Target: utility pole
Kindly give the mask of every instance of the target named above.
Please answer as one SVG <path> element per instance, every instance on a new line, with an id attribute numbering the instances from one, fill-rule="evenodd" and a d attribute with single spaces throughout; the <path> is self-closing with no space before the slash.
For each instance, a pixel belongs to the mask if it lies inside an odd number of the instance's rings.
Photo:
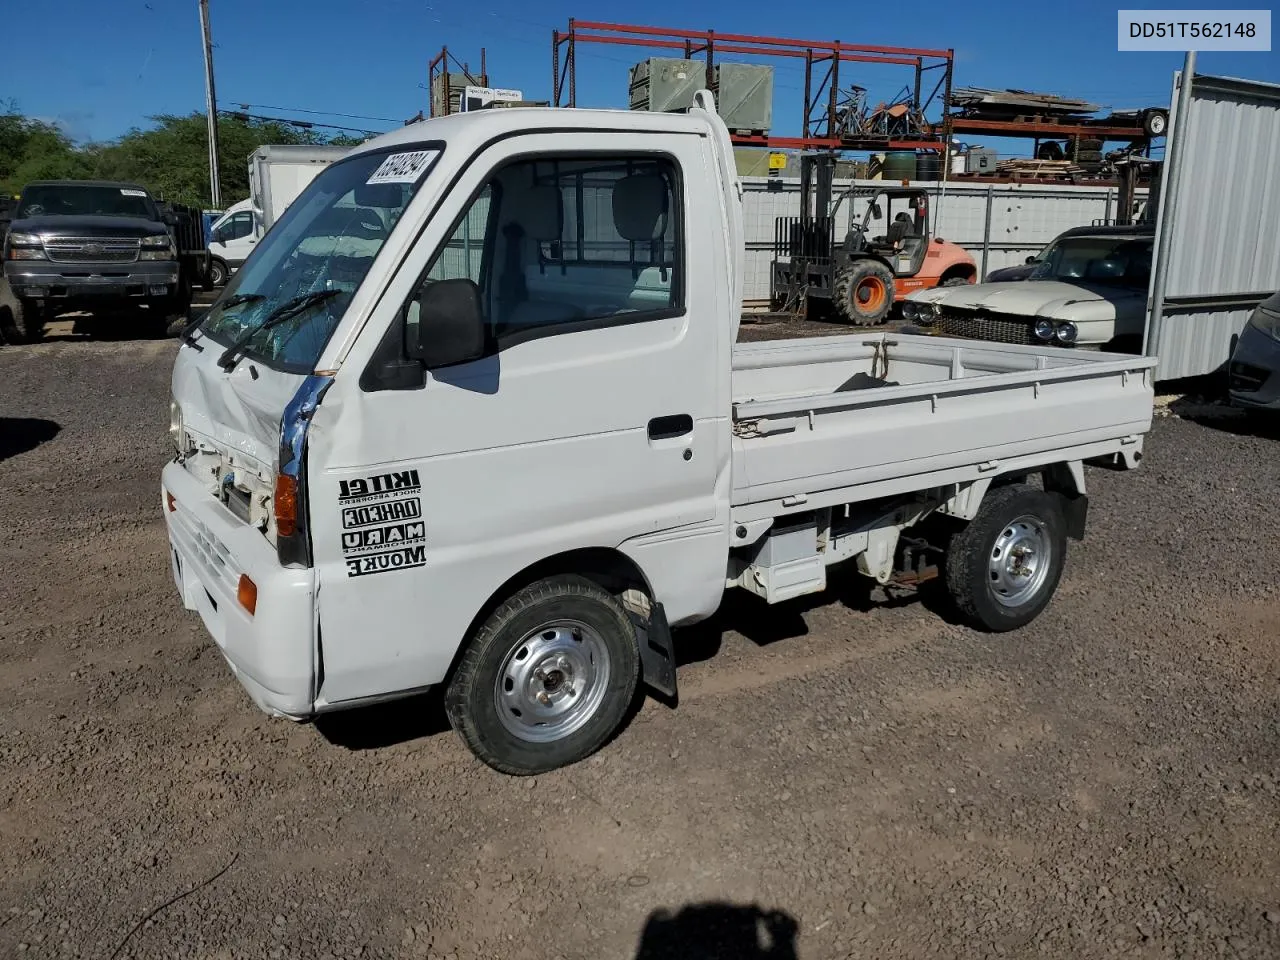
<path id="1" fill-rule="evenodd" d="M 220 185 L 218 155 L 219 150 L 218 137 L 218 121 L 214 81 L 208 0 L 199 0 L 206 80 L 206 104 L 208 129 L 210 185 L 212 208 L 221 210 Z"/>

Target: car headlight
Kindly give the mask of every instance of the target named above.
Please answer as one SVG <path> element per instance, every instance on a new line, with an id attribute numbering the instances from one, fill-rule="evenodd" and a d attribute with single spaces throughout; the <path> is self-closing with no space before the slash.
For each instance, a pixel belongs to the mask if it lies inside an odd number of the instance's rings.
<path id="1" fill-rule="evenodd" d="M 13 232 L 9 234 L 6 241 L 8 251 L 7 255 L 9 260 L 42 260 L 47 259 L 43 246 L 42 238 L 38 234 Z"/>
<path id="2" fill-rule="evenodd" d="M 139 260 L 170 260 L 176 258 L 176 250 L 171 239 L 166 234 L 141 238 Z"/>
<path id="3" fill-rule="evenodd" d="M 1259 307 L 1252 314 L 1249 321 L 1251 326 L 1276 340 L 1280 340 L 1280 314 L 1270 312 Z"/>
<path id="4" fill-rule="evenodd" d="M 1055 334 L 1055 325 L 1052 320 L 1045 318 L 1040 318 L 1035 321 L 1034 328 L 1034 333 L 1037 338 L 1043 341 L 1053 341 Z"/>
<path id="5" fill-rule="evenodd" d="M 919 304 L 909 299 L 902 302 L 902 314 L 905 319 L 912 320 L 917 319 L 920 312 L 920 308 Z"/>
<path id="6" fill-rule="evenodd" d="M 1057 325 L 1055 331 L 1055 337 L 1059 343 L 1066 345 L 1074 344 L 1078 336 L 1078 329 L 1074 323 L 1064 322 Z"/>
<path id="7" fill-rule="evenodd" d="M 180 454 L 184 452 L 186 446 L 182 411 L 180 405 L 172 399 L 170 405 L 170 422 L 169 429 L 170 437 L 176 452 Z"/>

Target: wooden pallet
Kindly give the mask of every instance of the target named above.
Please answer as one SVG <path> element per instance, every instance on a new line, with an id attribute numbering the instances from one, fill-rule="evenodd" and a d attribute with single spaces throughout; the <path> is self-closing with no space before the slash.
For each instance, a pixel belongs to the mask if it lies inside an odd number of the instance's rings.
<path id="1" fill-rule="evenodd" d="M 1016 159 L 997 162 L 996 175 L 1007 176 L 1018 179 L 1054 180 L 1072 180 L 1084 177 L 1086 173 L 1085 169 L 1076 163 L 1064 160 L 1060 161 L 1028 159 Z"/>

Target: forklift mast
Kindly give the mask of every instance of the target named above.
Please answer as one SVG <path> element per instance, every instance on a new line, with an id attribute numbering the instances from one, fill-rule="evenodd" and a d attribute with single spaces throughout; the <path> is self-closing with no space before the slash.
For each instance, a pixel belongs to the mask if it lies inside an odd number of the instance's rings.
<path id="1" fill-rule="evenodd" d="M 801 216 L 804 221 L 823 220 L 830 216 L 833 183 L 836 166 L 836 154 L 832 152 L 810 153 L 801 155 Z"/>

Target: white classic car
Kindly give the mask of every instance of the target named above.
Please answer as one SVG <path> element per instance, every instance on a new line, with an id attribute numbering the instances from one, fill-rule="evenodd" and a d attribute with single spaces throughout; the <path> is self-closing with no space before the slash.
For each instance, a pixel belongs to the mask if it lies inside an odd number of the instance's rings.
<path id="1" fill-rule="evenodd" d="M 903 319 L 940 335 L 1028 345 L 1051 343 L 1063 346 L 1104 348 L 1133 353 L 1140 349 L 1146 314 L 1154 234 L 1149 223 L 1137 226 L 1100 227 L 1085 233 L 1074 229 L 1056 239 L 1041 255 L 1033 273 L 1025 280 L 936 288 L 914 292 L 902 302 Z"/>

